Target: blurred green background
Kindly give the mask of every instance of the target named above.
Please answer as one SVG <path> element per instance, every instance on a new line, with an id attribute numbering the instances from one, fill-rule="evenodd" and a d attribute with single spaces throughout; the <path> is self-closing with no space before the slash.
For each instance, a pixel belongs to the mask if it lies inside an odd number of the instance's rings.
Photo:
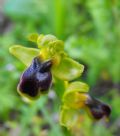
<path id="1" fill-rule="evenodd" d="M 13 0 L 0 0 L 0 136 L 71 136 L 120 136 L 120 66 L 120 0 L 68 0 Z M 111 105 L 112 112 L 108 123 L 103 120 L 94 123 L 86 114 L 81 116 L 80 119 L 74 128 L 70 131 L 59 125 L 59 121 L 60 99 L 56 95 L 53 89 L 51 89 L 48 95 L 43 96 L 32 104 L 26 104 L 17 93 L 16 88 L 20 76 L 25 67 L 25 66 L 10 54 L 8 50 L 11 45 L 16 44 L 22 44 L 28 47 L 35 47 L 37 46 L 25 40 L 27 35 L 36 32 L 46 34 L 52 34 L 65 41 L 65 49 L 70 56 L 81 63 L 85 65 L 85 70 L 82 76 L 79 80 L 86 82 L 90 85 L 90 93 L 96 97 Z"/>

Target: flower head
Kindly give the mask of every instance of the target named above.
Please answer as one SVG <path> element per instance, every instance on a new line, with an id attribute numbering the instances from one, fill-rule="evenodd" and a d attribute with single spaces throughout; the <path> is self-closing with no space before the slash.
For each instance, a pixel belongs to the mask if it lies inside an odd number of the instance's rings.
<path id="1" fill-rule="evenodd" d="M 85 110 L 92 118 L 96 120 L 100 119 L 104 117 L 109 117 L 111 110 L 109 106 L 98 100 L 90 96 L 88 93 L 89 88 L 87 84 L 80 82 L 74 82 L 69 84 L 65 93 L 64 92 L 63 101 L 63 105 L 61 109 L 60 117 L 60 121 L 61 125 L 65 126 L 69 128 L 70 128 L 74 125 L 75 119 L 76 121 L 79 116 L 80 114 L 79 115 L 80 109 L 81 109 Z"/>
<path id="2" fill-rule="evenodd" d="M 31 34 L 30 36 L 29 34 L 28 40 L 29 40 L 36 43 L 38 45 L 38 49 L 34 48 L 30 48 L 24 47 L 20 45 L 15 45 L 10 48 L 10 53 L 11 53 L 24 63 L 27 67 L 27 68 L 22 75 L 20 79 L 20 81 L 18 85 L 18 92 L 26 97 L 34 99 L 35 98 L 39 98 L 40 94 L 42 94 L 48 90 L 49 90 L 52 81 L 52 77 L 54 77 L 64 81 L 69 81 L 74 79 L 80 76 L 83 71 L 84 68 L 85 67 L 72 59 L 65 53 L 64 48 L 64 43 L 60 40 L 58 40 L 55 36 L 51 35 L 45 35 Z"/>
<path id="3" fill-rule="evenodd" d="M 20 45 L 15 45 L 10 48 L 10 52 L 25 64 L 27 68 L 26 69 L 23 73 L 20 79 L 18 86 L 18 93 L 21 95 L 26 97 L 30 99 L 34 99 L 39 98 L 41 94 L 48 92 L 48 91 L 51 86 L 52 82 L 52 77 L 57 84 L 58 80 L 64 87 L 59 86 L 64 89 L 64 90 L 60 96 L 62 99 L 63 104 L 61 108 L 60 119 L 60 123 L 65 126 L 69 128 L 75 123 L 79 115 L 80 108 L 81 109 L 86 110 L 88 114 L 95 119 L 100 119 L 104 117 L 108 117 L 110 114 L 111 110 L 109 106 L 98 100 L 90 96 L 88 93 L 89 88 L 87 84 L 80 82 L 73 82 L 69 83 L 70 81 L 80 77 L 84 69 L 84 66 L 75 61 L 68 56 L 64 50 L 64 43 L 60 40 L 58 40 L 55 36 L 51 35 L 44 35 L 32 34 L 28 36 L 28 40 L 34 42 L 38 45 L 38 49 L 34 48 L 30 48 L 24 47 Z"/>

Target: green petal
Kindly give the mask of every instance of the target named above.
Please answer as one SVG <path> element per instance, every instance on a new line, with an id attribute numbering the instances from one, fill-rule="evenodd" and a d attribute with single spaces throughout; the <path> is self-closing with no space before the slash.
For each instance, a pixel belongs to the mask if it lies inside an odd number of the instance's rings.
<path id="1" fill-rule="evenodd" d="M 78 114 L 77 110 L 72 109 L 64 107 L 61 109 L 60 116 L 60 124 L 63 126 L 67 127 L 69 129 L 73 127 L 75 125 L 79 115 Z"/>
<path id="2" fill-rule="evenodd" d="M 84 66 L 80 64 L 72 59 L 67 57 L 63 57 L 61 60 L 60 64 L 58 66 L 54 67 L 53 68 L 53 74 L 58 78 L 62 80 L 64 80 L 69 81 L 79 77 L 82 73 L 84 69 Z"/>
<path id="3" fill-rule="evenodd" d="M 39 35 L 38 39 L 37 40 L 38 47 L 42 48 L 41 47 L 41 46 L 45 46 L 46 45 L 50 43 L 48 42 L 51 42 L 55 40 L 57 40 L 57 38 L 53 35 L 50 34 L 46 35 L 41 35 L 43 34 Z"/>
<path id="4" fill-rule="evenodd" d="M 66 93 L 68 93 L 77 92 L 75 91 L 82 93 L 87 93 L 89 89 L 89 86 L 85 83 L 77 81 L 75 82 L 70 83 L 67 89 Z"/>
<path id="5" fill-rule="evenodd" d="M 31 33 L 33 34 L 29 34 L 27 38 L 28 40 L 33 42 L 37 42 L 38 36 L 40 36 L 36 33 Z"/>
<path id="6" fill-rule="evenodd" d="M 43 46 L 41 46 L 41 48 L 40 53 L 43 59 L 44 60 L 58 57 L 65 54 L 64 51 L 64 46 L 63 42 L 59 40 L 54 40 L 56 41 L 52 41 L 48 43 L 47 43 Z"/>
<path id="7" fill-rule="evenodd" d="M 37 49 L 24 47 L 20 45 L 15 45 L 9 48 L 10 53 L 14 55 L 16 57 L 27 66 L 29 66 L 31 64 L 32 60 L 34 57 L 39 55 L 39 50 Z"/>

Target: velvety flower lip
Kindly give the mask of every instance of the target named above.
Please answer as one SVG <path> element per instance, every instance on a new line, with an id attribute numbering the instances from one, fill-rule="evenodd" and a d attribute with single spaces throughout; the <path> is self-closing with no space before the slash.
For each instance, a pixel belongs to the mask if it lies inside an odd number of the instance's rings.
<path id="1" fill-rule="evenodd" d="M 89 108 L 90 112 L 95 119 L 100 119 L 104 117 L 109 117 L 109 116 L 111 112 L 111 108 L 106 104 L 105 104 L 102 102 L 90 96 L 89 96 L 88 100 L 86 102 L 86 106 Z"/>
<path id="2" fill-rule="evenodd" d="M 18 85 L 18 91 L 19 93 L 24 95 L 24 94 L 28 96 L 33 98 L 38 96 L 42 93 L 44 93 L 48 90 L 51 85 L 52 79 L 52 75 L 50 69 L 52 65 L 51 61 L 49 60 L 50 61 L 41 62 L 40 58 L 39 57 L 35 57 L 33 60 L 31 65 L 25 70 L 20 79 L 20 81 Z"/>

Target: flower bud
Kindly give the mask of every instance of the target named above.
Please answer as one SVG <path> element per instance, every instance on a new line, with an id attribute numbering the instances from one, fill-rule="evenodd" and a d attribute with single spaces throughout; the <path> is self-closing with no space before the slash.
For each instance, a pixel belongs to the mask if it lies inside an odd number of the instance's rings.
<path id="1" fill-rule="evenodd" d="M 44 93 L 50 88 L 52 80 L 52 75 L 50 71 L 52 64 L 52 62 L 51 61 L 41 62 L 39 58 L 40 57 L 35 57 L 33 60 L 31 65 L 25 70 L 20 79 L 20 81 L 18 85 L 18 92 L 22 95 L 26 96 L 30 98 L 34 98 L 39 97 L 41 93 Z"/>

